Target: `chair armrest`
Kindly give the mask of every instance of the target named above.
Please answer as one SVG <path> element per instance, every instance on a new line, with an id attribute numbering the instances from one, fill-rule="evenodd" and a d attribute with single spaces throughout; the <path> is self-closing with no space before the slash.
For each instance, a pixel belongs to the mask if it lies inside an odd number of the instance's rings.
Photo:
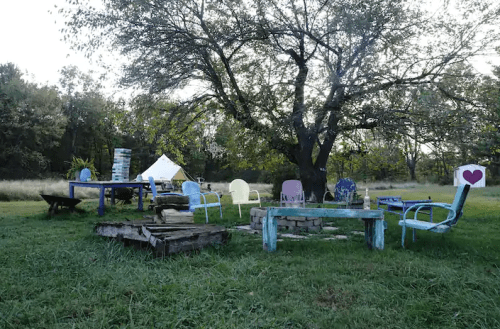
<path id="1" fill-rule="evenodd" d="M 206 204 L 206 200 L 205 195 L 214 194 L 216 195 L 220 203 L 220 197 L 217 192 L 213 191 L 209 192 L 199 193 L 204 197 L 205 201 Z"/>
<path id="2" fill-rule="evenodd" d="M 404 214 L 402 219 L 403 223 L 405 223 L 407 215 L 410 211 L 415 211 L 413 220 L 417 220 L 417 216 L 419 211 L 422 209 L 431 207 L 442 208 L 447 210 L 452 213 L 453 216 L 448 215 L 446 219 L 444 221 L 437 223 L 431 227 L 426 230 L 431 230 L 440 225 L 445 224 L 451 221 L 451 218 L 455 217 L 455 212 L 452 208 L 451 210 L 451 205 L 447 203 L 420 203 L 412 206 L 407 209 Z"/>
<path id="3" fill-rule="evenodd" d="M 256 190 L 250 190 L 249 193 L 255 192 L 256 194 L 257 192 L 257 197 L 259 201 L 260 199 L 260 195 L 258 191 Z"/>
<path id="4" fill-rule="evenodd" d="M 186 194 L 182 194 L 185 196 L 197 196 L 202 197 L 205 204 L 206 204 L 206 198 L 203 193 L 197 192 L 196 193 Z"/>
<path id="5" fill-rule="evenodd" d="M 326 200 L 325 199 L 326 195 L 329 193 L 331 193 L 331 191 L 327 191 L 329 190 L 325 191 L 324 195 L 323 196 L 323 202 L 324 204 Z"/>

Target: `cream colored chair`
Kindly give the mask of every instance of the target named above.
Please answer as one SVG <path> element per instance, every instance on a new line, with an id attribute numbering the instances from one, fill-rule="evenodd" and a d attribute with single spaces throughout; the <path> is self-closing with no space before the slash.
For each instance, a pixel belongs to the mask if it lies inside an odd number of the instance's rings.
<path id="1" fill-rule="evenodd" d="M 230 183 L 229 187 L 229 191 L 232 197 L 233 204 L 237 204 L 239 208 L 239 214 L 241 219 L 241 204 L 259 204 L 259 207 L 261 207 L 261 204 L 259 192 L 255 190 L 250 191 L 249 185 L 244 180 L 240 179 L 235 179 Z M 250 193 L 254 191 L 257 195 L 257 200 L 250 200 Z"/>

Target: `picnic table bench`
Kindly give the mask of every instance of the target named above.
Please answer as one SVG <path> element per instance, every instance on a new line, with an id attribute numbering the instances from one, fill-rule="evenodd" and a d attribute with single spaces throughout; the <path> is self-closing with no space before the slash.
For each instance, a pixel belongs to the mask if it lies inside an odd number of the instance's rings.
<path id="1" fill-rule="evenodd" d="M 432 203 L 432 199 L 416 200 L 402 200 L 402 196 L 378 196 L 377 199 L 377 209 L 392 213 L 399 215 L 401 219 L 407 209 L 411 207 L 416 204 L 423 203 Z M 421 210 L 428 210 L 419 213 L 425 214 L 430 216 L 430 223 L 433 219 L 433 214 L 432 207 L 425 207 Z"/>
<path id="2" fill-rule="evenodd" d="M 73 210 L 77 204 L 81 202 L 81 199 L 78 199 L 58 196 L 41 194 L 40 195 L 49 205 L 49 209 L 48 211 L 49 215 L 53 215 L 58 212 L 58 208 L 61 207 L 67 207 L 71 210 Z"/>
<path id="3" fill-rule="evenodd" d="M 384 211 L 380 210 L 348 209 L 316 208 L 297 208 L 275 207 L 268 207 L 266 217 L 263 218 L 262 228 L 263 240 L 263 248 L 268 251 L 275 251 L 277 239 L 277 216 L 315 217 L 326 218 L 350 218 L 363 219 L 365 226 L 365 240 L 369 249 L 375 248 L 380 250 L 384 249 L 384 231 L 387 227 L 387 224 L 384 220 Z"/>

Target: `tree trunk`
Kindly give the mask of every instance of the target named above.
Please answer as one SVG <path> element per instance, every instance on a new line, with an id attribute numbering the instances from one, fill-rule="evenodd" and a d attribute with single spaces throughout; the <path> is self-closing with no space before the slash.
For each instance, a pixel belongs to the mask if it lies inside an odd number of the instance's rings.
<path id="1" fill-rule="evenodd" d="M 318 168 L 312 164 L 309 158 L 309 161 L 304 161 L 303 163 L 299 163 L 299 169 L 300 179 L 304 189 L 305 193 L 305 197 L 307 201 L 311 202 L 315 202 L 322 203 L 326 185 L 327 184 L 326 169 L 324 168 Z"/>
<path id="2" fill-rule="evenodd" d="M 407 166 L 409 170 L 410 176 L 410 180 L 412 181 L 416 181 L 416 159 L 415 157 L 411 157 L 411 158 L 407 156 L 406 160 Z"/>

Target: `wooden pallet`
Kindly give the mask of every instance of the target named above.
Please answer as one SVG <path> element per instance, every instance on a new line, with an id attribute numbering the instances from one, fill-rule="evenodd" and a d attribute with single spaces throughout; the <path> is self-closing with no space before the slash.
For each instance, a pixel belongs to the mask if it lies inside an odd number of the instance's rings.
<path id="1" fill-rule="evenodd" d="M 224 227 L 207 224 L 193 224 L 177 223 L 159 224 L 151 220 L 142 220 L 138 221 L 116 222 L 106 222 L 100 223 L 95 226 L 95 230 L 98 235 L 117 239 L 124 242 L 127 245 L 133 245 L 140 248 L 148 248 L 153 250 L 156 256 L 162 256 L 202 249 L 203 248 L 217 244 L 226 244 L 230 238 L 229 232 Z"/>

